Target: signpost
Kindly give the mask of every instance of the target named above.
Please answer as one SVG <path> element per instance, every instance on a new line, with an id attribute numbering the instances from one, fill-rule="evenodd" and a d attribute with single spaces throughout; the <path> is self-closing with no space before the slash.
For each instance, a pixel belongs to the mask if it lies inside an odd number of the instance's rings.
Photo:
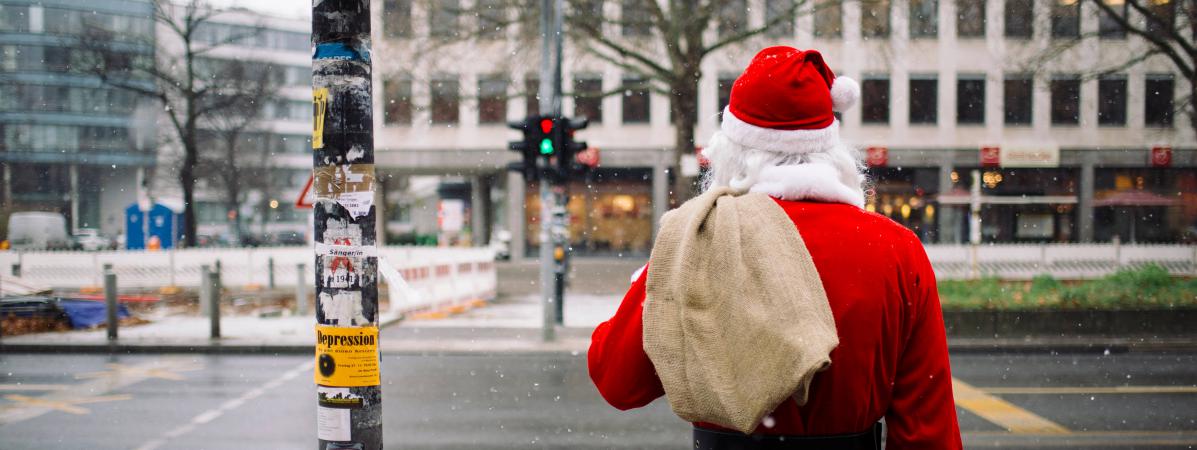
<path id="1" fill-rule="evenodd" d="M 315 191 L 314 217 L 316 343 L 317 425 L 318 449 L 325 450 L 339 449 L 382 450 L 382 417 L 378 339 L 378 309 L 374 151 L 373 146 L 369 0 L 313 0 L 312 33 L 313 57 L 313 177 L 311 189 Z"/>

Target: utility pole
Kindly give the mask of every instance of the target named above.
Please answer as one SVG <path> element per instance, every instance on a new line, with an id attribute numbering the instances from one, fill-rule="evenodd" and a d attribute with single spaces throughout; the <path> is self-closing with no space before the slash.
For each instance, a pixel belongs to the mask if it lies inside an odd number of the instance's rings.
<path id="1" fill-rule="evenodd" d="M 546 163 L 540 179 L 541 213 L 539 242 L 540 246 L 542 314 L 542 338 L 546 341 L 555 340 L 555 328 L 564 302 L 557 285 L 564 280 L 564 257 L 558 253 L 564 252 L 567 238 L 564 228 L 566 191 L 565 180 L 558 183 L 552 173 L 552 166 Z M 539 108 L 542 113 L 554 117 L 560 117 L 562 112 L 561 101 L 562 21 L 563 6 L 561 0 L 541 0 L 541 10 L 540 19 L 542 35 L 541 69 L 539 91 Z"/>
<path id="2" fill-rule="evenodd" d="M 383 449 L 378 327 L 376 223 L 370 48 L 370 0 L 312 0 L 313 90 L 313 187 L 316 199 L 313 210 L 314 223 L 316 327 L 317 438 L 319 450 L 345 449 L 376 450 Z"/>

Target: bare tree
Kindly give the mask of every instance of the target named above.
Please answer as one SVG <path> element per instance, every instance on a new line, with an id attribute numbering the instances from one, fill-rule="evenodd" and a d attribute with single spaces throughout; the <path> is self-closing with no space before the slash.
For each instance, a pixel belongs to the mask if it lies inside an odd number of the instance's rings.
<path id="1" fill-rule="evenodd" d="M 261 28 L 251 27 L 228 33 L 211 33 L 210 23 L 224 10 L 213 8 L 202 0 L 190 0 L 178 6 L 166 0 L 153 0 L 153 19 L 158 36 L 145 36 L 133 41 L 132 45 L 146 46 L 154 49 L 154 58 L 134 58 L 121 47 L 111 44 L 113 34 L 124 32 L 90 25 L 78 45 L 83 54 L 80 63 L 83 69 L 97 75 L 105 84 L 130 91 L 156 100 L 161 104 L 174 132 L 174 139 L 183 151 L 178 170 L 178 179 L 183 194 L 184 212 L 183 229 L 185 246 L 196 246 L 195 190 L 200 151 L 199 138 L 201 124 L 206 119 L 220 116 L 244 103 L 244 96 L 253 94 L 230 89 L 227 80 L 205 76 L 200 66 L 214 49 L 250 38 L 261 32 Z"/>

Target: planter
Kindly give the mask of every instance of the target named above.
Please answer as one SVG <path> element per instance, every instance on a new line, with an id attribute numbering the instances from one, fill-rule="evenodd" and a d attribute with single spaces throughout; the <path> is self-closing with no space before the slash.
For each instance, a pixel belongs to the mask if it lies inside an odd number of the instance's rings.
<path id="1" fill-rule="evenodd" d="M 943 313 L 948 337 L 989 338 L 1056 337 L 1079 336 L 1117 336 L 1140 335 L 1172 336 L 1197 334 L 1197 310 L 1191 309 L 1176 310 L 1132 310 L 1060 311 L 1056 310 L 1038 311 L 947 311 Z"/>

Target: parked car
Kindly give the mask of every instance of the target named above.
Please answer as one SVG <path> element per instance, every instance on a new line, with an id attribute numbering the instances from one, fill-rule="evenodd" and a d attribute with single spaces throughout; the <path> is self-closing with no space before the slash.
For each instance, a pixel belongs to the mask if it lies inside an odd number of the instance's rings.
<path id="1" fill-rule="evenodd" d="M 8 239 L 13 250 L 45 250 L 68 249 L 72 248 L 72 241 L 67 233 L 65 217 L 61 214 L 46 212 L 18 212 L 10 215 L 8 223 Z"/>
<path id="2" fill-rule="evenodd" d="M 114 248 L 113 243 L 107 238 L 101 236 L 99 230 L 90 228 L 84 228 L 79 230 L 73 235 L 74 244 L 74 248 L 86 251 L 93 251 L 106 250 Z"/>

